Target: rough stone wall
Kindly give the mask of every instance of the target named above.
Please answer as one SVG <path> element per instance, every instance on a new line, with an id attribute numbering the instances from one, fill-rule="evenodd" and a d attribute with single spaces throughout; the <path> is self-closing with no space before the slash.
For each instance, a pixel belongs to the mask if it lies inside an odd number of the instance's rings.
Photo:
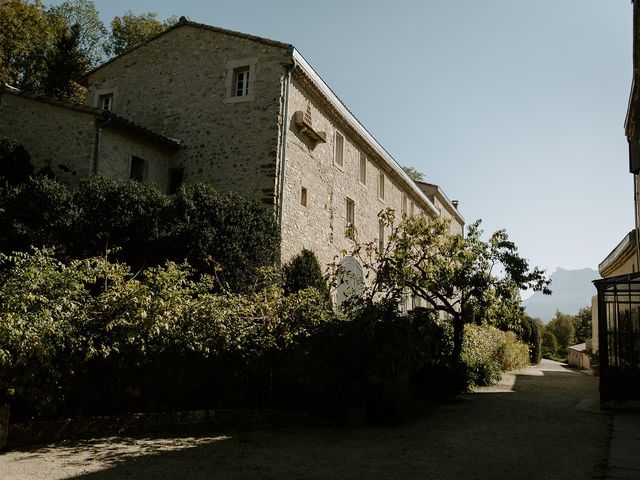
<path id="1" fill-rule="evenodd" d="M 75 111 L 35 100 L 5 93 L 0 95 L 0 136 L 13 138 L 25 147 L 30 154 L 36 171 L 48 165 L 58 178 L 74 186 L 82 178 L 92 174 L 95 139 L 95 117 L 90 114 Z"/>
<path id="2" fill-rule="evenodd" d="M 284 180 L 282 232 L 282 260 L 286 261 L 305 247 L 316 252 L 322 267 L 341 257 L 341 249 L 350 249 L 354 244 L 345 234 L 346 220 L 346 198 L 355 202 L 355 225 L 361 242 L 378 239 L 378 213 L 387 208 L 393 208 L 399 217 L 402 206 L 402 188 L 389 174 L 385 173 L 385 195 L 383 200 L 378 197 L 377 183 L 381 162 L 368 156 L 366 185 L 360 182 L 359 169 L 361 152 L 370 150 L 347 133 L 346 129 L 341 127 L 340 121 L 331 114 L 294 78 L 290 91 L 286 166 Z M 295 111 L 307 112 L 307 106 L 311 107 L 313 130 L 326 132 L 327 142 L 315 145 L 299 128 L 293 120 Z M 344 137 L 344 159 L 342 168 L 334 163 L 335 133 L 337 129 Z M 301 204 L 302 187 L 307 188 L 307 207 Z M 415 214 L 424 213 L 417 205 L 413 208 Z M 405 192 L 408 196 L 408 209 L 412 200 L 411 193 Z"/>
<path id="3" fill-rule="evenodd" d="M 459 222 L 455 216 L 450 212 L 447 204 L 443 201 L 436 195 L 433 200 L 434 205 L 439 209 L 441 218 L 446 219 L 450 221 L 450 225 L 449 232 L 454 235 L 463 233 L 463 224 Z"/>
<path id="4" fill-rule="evenodd" d="M 164 149 L 151 143 L 144 142 L 123 132 L 110 128 L 102 128 L 100 147 L 98 154 L 98 173 L 119 181 L 127 181 L 130 177 L 131 157 L 135 156 L 144 160 L 144 183 L 155 186 L 161 192 L 166 193 L 168 188 L 168 178 L 171 153 Z"/>
<path id="5" fill-rule="evenodd" d="M 287 61 L 287 49 L 184 24 L 167 33 L 108 64 L 88 77 L 89 88 L 88 105 L 97 106 L 100 94 L 113 93 L 113 112 L 164 135 L 182 141 L 185 147 L 176 155 L 174 165 L 184 166 L 184 182 L 201 181 L 212 184 L 221 192 L 236 191 L 273 204 L 282 80 L 285 71 L 282 63 Z M 253 65 L 251 82 L 253 101 L 230 101 L 230 76 L 233 67 L 242 64 Z"/>

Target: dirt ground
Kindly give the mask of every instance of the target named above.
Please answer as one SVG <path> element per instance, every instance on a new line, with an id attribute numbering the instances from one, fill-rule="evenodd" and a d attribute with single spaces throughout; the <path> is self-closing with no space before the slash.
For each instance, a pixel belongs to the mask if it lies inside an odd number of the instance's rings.
<path id="1" fill-rule="evenodd" d="M 408 425 L 387 428 L 287 429 L 243 432 L 213 433 L 209 436 L 174 438 L 114 438 L 86 441 L 67 442 L 11 451 L 0 455 L 0 480 L 61 479 L 103 480 L 128 478 L 139 479 L 437 479 L 567 479 L 578 480 L 604 477 L 611 430 L 611 417 L 597 413 L 597 379 L 550 361 L 543 361 L 541 366 L 506 375 L 499 385 L 466 395 L 449 404 L 437 407 L 423 418 Z"/>

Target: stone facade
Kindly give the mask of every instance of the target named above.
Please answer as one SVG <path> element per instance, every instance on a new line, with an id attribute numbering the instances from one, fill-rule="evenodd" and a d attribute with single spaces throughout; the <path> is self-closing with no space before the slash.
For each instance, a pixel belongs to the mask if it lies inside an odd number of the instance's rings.
<path id="1" fill-rule="evenodd" d="M 92 175 L 95 144 L 95 116 L 81 112 L 0 91 L 0 136 L 13 138 L 25 147 L 32 157 L 32 162 L 36 171 L 49 166 L 57 176 L 74 185 L 80 178 Z"/>
<path id="2" fill-rule="evenodd" d="M 13 138 L 25 147 L 31 156 L 32 163 L 36 171 L 48 167 L 62 181 L 75 186 L 81 179 L 94 174 L 103 175 L 123 181 L 130 178 L 132 158 L 137 157 L 144 163 L 143 181 L 153 185 L 163 192 L 167 191 L 170 159 L 179 148 L 178 144 L 161 138 L 116 117 L 107 116 L 101 111 L 63 103 L 32 95 L 25 95 L 20 92 L 5 87 L 0 90 L 0 136 Z"/>
<path id="3" fill-rule="evenodd" d="M 292 45 L 199 24 L 182 18 L 176 26 L 88 73 L 84 79 L 89 92 L 82 113 L 71 109 L 56 121 L 27 118 L 24 125 L 48 133 L 47 125 L 60 125 L 60 138 L 68 138 L 67 147 L 82 150 L 85 168 L 78 176 L 98 172 L 122 181 L 130 177 L 132 156 L 147 159 L 144 181 L 166 191 L 170 169 L 182 169 L 184 182 L 203 181 L 223 192 L 237 192 L 263 201 L 274 209 L 282 234 L 282 261 L 286 261 L 305 247 L 315 252 L 323 266 L 340 259 L 342 250 L 352 247 L 351 231 L 362 241 L 378 240 L 389 234 L 379 227 L 378 212 L 388 208 L 409 214 L 451 217 L 452 233 L 461 233 L 465 221 L 437 186 L 434 196 L 419 188 L 343 104 Z M 119 126 L 91 115 L 107 107 L 114 118 L 125 119 Z M 85 123 L 82 139 L 76 132 L 72 118 Z M 44 153 L 59 148 L 49 143 L 40 145 Z M 179 143 L 181 148 L 171 148 L 171 141 Z"/>
<path id="4" fill-rule="evenodd" d="M 448 220 L 450 225 L 449 230 L 451 234 L 463 234 L 464 226 L 464 219 L 458 211 L 458 201 L 450 201 L 439 186 L 425 182 L 417 182 L 418 186 L 433 203 L 436 207 L 438 211 L 438 215 L 442 218 Z"/>
<path id="5" fill-rule="evenodd" d="M 156 38 L 109 62 L 86 76 L 86 82 L 89 89 L 87 100 L 89 106 L 98 107 L 101 96 L 113 94 L 112 111 L 165 136 L 179 140 L 185 146 L 173 159 L 173 167 L 183 167 L 185 182 L 200 181 L 214 185 L 221 192 L 238 192 L 274 204 L 274 187 L 283 95 L 284 63 L 288 62 L 287 45 L 230 34 L 220 30 L 184 22 Z M 252 66 L 251 86 L 253 94 L 247 98 L 231 97 L 230 82 L 234 65 Z"/>

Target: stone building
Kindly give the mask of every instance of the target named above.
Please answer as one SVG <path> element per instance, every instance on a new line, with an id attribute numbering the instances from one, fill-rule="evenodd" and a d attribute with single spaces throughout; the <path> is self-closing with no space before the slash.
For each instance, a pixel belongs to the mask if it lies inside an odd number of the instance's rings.
<path id="1" fill-rule="evenodd" d="M 58 101 L 49 98 L 26 93 L 0 83 L 0 136 L 15 138 L 30 152 L 35 170 L 49 169 L 60 179 L 72 185 L 77 183 L 81 178 L 93 175 L 103 175 L 124 181 L 132 177 L 156 186 L 160 191 L 168 191 L 168 167 L 171 159 L 180 148 L 180 143 L 155 133 L 111 112 L 85 106 Z"/>
<path id="2" fill-rule="evenodd" d="M 599 272 L 603 278 L 594 282 L 598 292 L 592 303 L 593 350 L 599 352 L 600 380 L 600 397 L 603 404 L 619 406 L 628 403 L 637 405 L 640 400 L 640 209 L 640 6 L 639 0 L 632 0 L 633 10 L 633 77 L 625 124 L 625 132 L 629 147 L 629 170 L 633 177 L 632 181 L 635 205 L 635 226 L 630 232 L 624 235 L 621 241 L 598 266 Z"/>
<path id="3" fill-rule="evenodd" d="M 137 167 L 137 177 L 167 192 L 180 181 L 210 183 L 222 192 L 237 191 L 274 207 L 282 236 L 282 258 L 284 262 L 305 247 L 314 251 L 323 265 L 334 261 L 343 249 L 349 249 L 354 228 L 360 239 L 384 241 L 386 233 L 378 220 L 377 213 L 386 208 L 432 218 L 443 216 L 452 220 L 452 232 L 461 232 L 464 224 L 455 202 L 450 202 L 436 185 L 415 183 L 337 97 L 293 45 L 193 22 L 183 17 L 175 26 L 87 73 L 83 80 L 88 90 L 87 103 L 84 107 L 62 105 L 3 90 L 1 108 L 30 110 L 23 122 L 30 125 L 37 109 L 57 111 L 61 119 L 52 123 L 66 126 L 53 138 L 47 138 L 42 153 L 18 134 L 10 121 L 0 122 L 0 135 L 12 134 L 39 158 L 56 149 L 55 140 L 67 138 L 67 148 L 85 149 L 83 155 L 66 154 L 68 160 L 77 158 L 79 163 L 68 166 L 79 174 L 97 173 L 125 179 Z M 66 122 L 77 117 L 87 124 L 75 134 L 67 130 Z M 99 130 L 102 136 L 98 161 L 91 154 Z M 142 152 L 125 142 L 133 139 L 149 150 Z M 359 267 L 347 258 L 348 268 L 357 272 Z"/>

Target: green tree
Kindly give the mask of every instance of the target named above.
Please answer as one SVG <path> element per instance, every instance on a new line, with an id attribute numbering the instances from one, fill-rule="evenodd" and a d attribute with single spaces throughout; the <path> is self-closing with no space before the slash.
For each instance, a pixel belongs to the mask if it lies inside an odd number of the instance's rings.
<path id="1" fill-rule="evenodd" d="M 75 26 L 77 30 L 77 45 L 78 51 L 87 67 L 94 67 L 105 60 L 110 51 L 110 46 L 108 32 L 100 17 L 93 0 L 68 0 L 58 5 L 50 7 L 47 11 L 48 15 L 57 19 L 61 24 L 64 30 L 70 30 Z"/>
<path id="2" fill-rule="evenodd" d="M 116 15 L 111 23 L 111 47 L 114 54 L 119 55 L 139 44 L 151 38 L 177 23 L 177 19 L 173 16 L 163 21 L 158 20 L 157 12 L 150 12 L 136 15 L 130 10 L 121 17 Z"/>
<path id="3" fill-rule="evenodd" d="M 85 72 L 89 65 L 86 57 L 78 50 L 80 29 L 77 24 L 69 28 L 64 28 L 60 33 L 47 59 L 47 68 L 42 82 L 41 91 L 44 95 L 63 100 L 80 103 L 84 100 L 85 89 L 75 82 Z"/>
<path id="4" fill-rule="evenodd" d="M 46 62 L 47 54 L 55 41 L 55 26 L 46 14 L 43 4 L 38 0 L 32 2 L 24 0 L 0 0 L 0 81 L 26 90 L 39 91 L 41 81 L 46 71 Z"/>
<path id="5" fill-rule="evenodd" d="M 575 329 L 573 323 L 573 316 L 556 311 L 555 317 L 546 326 L 546 330 L 552 332 L 558 341 L 558 354 L 563 357 L 566 357 L 567 353 L 567 348 L 575 342 Z"/>
<path id="6" fill-rule="evenodd" d="M 412 167 L 408 166 L 403 166 L 402 168 L 407 175 L 415 182 L 419 182 L 424 181 L 424 174 L 416 169 Z"/>
<path id="7" fill-rule="evenodd" d="M 522 320 L 521 329 L 519 333 L 521 340 L 529 346 L 529 350 L 530 362 L 532 365 L 536 365 L 540 363 L 542 356 L 542 341 L 543 329 L 544 327 L 541 320 L 529 316 L 524 313 Z"/>
<path id="8" fill-rule="evenodd" d="M 556 337 L 552 331 L 545 329 L 542 338 L 542 356 L 554 360 L 559 358 L 559 346 L 558 341 Z"/>
<path id="9" fill-rule="evenodd" d="M 328 299 L 330 299 L 329 290 L 319 262 L 314 252 L 304 248 L 299 254 L 295 256 L 282 267 L 283 279 L 283 288 L 285 295 L 291 294 L 307 288 L 315 288 Z"/>
<path id="10" fill-rule="evenodd" d="M 530 269 L 528 262 L 519 255 L 515 244 L 509 240 L 505 230 L 494 232 L 486 242 L 481 239 L 480 220 L 469 226 L 467 236 L 449 234 L 449 223 L 443 219 L 429 220 L 415 215 L 404 219 L 395 225 L 395 214 L 391 209 L 380 213 L 380 219 L 390 230 L 388 241 L 383 251 L 379 251 L 377 241 L 362 243 L 356 240 L 354 248 L 348 253 L 359 259 L 374 280 L 365 287 L 365 301 L 371 301 L 375 298 L 384 298 L 400 301 L 407 292 L 426 301 L 429 306 L 435 310 L 444 312 L 452 318 L 454 329 L 454 359 L 459 362 L 462 345 L 464 324 L 472 322 L 475 314 L 491 319 L 487 312 L 514 311 L 514 291 L 530 289 L 550 294 L 549 281 L 539 268 Z"/>
<path id="11" fill-rule="evenodd" d="M 579 310 L 577 314 L 573 318 L 573 323 L 575 331 L 575 341 L 578 343 L 584 343 L 588 339 L 592 338 L 592 311 L 591 307 L 584 307 Z"/>

